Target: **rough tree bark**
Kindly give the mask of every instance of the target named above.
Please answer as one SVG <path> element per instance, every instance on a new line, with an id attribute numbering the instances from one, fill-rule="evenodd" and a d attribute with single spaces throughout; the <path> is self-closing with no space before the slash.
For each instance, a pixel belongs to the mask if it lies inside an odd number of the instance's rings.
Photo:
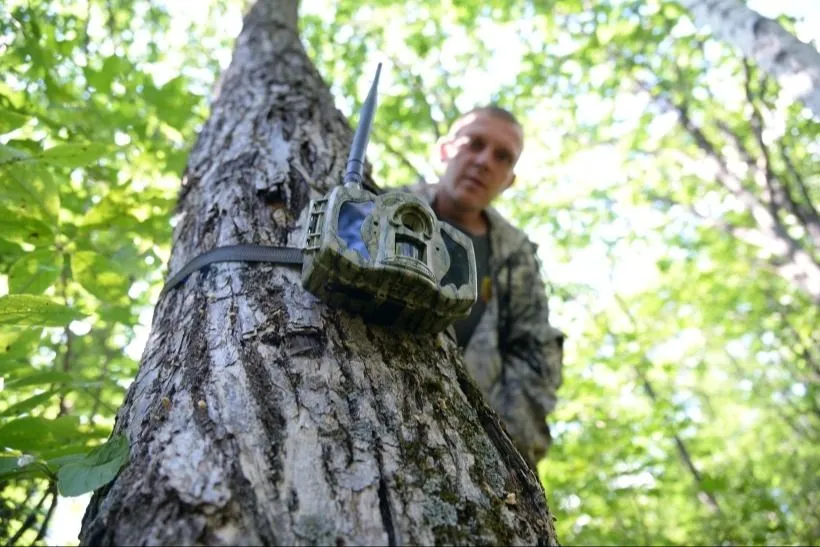
<path id="1" fill-rule="evenodd" d="M 779 82 L 783 89 L 793 97 L 803 102 L 813 113 L 815 117 L 820 118 L 820 52 L 809 44 L 803 43 L 781 26 L 777 21 L 764 17 L 748 7 L 740 0 L 679 0 L 682 5 L 690 11 L 698 24 L 708 26 L 720 37 L 739 49 L 746 58 L 753 60 L 765 71 Z"/>
<path id="2" fill-rule="evenodd" d="M 410 336 L 364 324 L 361 320 L 326 307 L 301 288 L 298 270 L 272 265 L 219 264 L 194 275 L 158 303 L 151 332 L 137 376 L 117 417 L 116 429 L 130 440 L 131 460 L 114 481 L 95 493 L 84 518 L 80 537 L 82 544 L 550 544 L 558 544 L 543 490 L 468 377 L 455 347 L 443 337 Z M 250 10 L 211 114 L 191 154 L 180 197 L 170 270 L 175 271 L 197 254 L 218 245 L 242 243 L 299 245 L 309 200 L 339 182 L 352 134 L 298 40 L 296 29 L 296 0 L 261 0 Z"/>

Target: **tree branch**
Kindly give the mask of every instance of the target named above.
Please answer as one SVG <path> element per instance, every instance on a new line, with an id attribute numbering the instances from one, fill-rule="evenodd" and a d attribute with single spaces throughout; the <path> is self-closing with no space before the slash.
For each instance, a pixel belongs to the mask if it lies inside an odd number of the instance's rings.
<path id="1" fill-rule="evenodd" d="M 52 492 L 51 488 L 47 488 L 43 495 L 35 506 L 23 522 L 17 531 L 9 540 L 6 544 L 6 547 L 17 545 L 20 538 L 26 531 L 36 524 L 37 516 L 46 499 Z"/>
<path id="2" fill-rule="evenodd" d="M 679 206 L 687 210 L 691 214 L 711 226 L 720 229 L 729 235 L 751 246 L 765 250 L 777 257 L 788 260 L 782 263 L 777 260 L 759 260 L 751 259 L 754 265 L 767 270 L 791 283 L 810 297 L 813 302 L 820 304 L 820 268 L 808 253 L 799 247 L 791 254 L 785 252 L 773 236 L 762 231 L 737 226 L 721 218 L 707 216 L 700 212 L 692 205 L 678 202 L 671 198 L 650 192 L 646 193 L 650 199 L 669 206 Z"/>
<path id="3" fill-rule="evenodd" d="M 110 349 L 106 345 L 106 332 L 97 336 L 96 337 L 99 344 L 102 349 L 104 358 L 99 377 L 100 385 L 92 396 L 94 400 L 89 416 L 89 422 L 93 424 L 96 415 L 101 405 L 106 406 L 102 401 L 101 393 L 103 388 L 102 383 L 106 377 L 114 356 Z M 109 405 L 107 409 L 112 410 Z M 115 414 L 117 409 L 113 409 Z"/>
<path id="4" fill-rule="evenodd" d="M 788 182 L 775 174 L 773 170 L 769 150 L 763 139 L 763 118 L 755 100 L 751 87 L 752 69 L 749 63 L 744 58 L 744 86 L 746 98 L 752 109 L 751 126 L 763 159 L 763 172 L 765 176 L 765 185 L 771 196 L 770 210 L 780 226 L 783 227 L 775 207 L 785 207 L 794 217 L 798 219 L 809 235 L 815 249 L 820 247 L 820 219 L 812 218 L 812 212 L 816 215 L 807 192 L 803 195 L 809 207 L 802 206 L 800 202 L 794 199 Z M 791 172 L 796 174 L 794 167 L 784 153 L 784 162 L 787 166 L 791 165 Z M 781 151 L 785 152 L 784 148 L 781 142 Z"/>
<path id="5" fill-rule="evenodd" d="M 393 56 L 390 61 L 404 74 L 408 74 L 413 87 L 418 94 L 424 101 L 425 109 L 433 131 L 435 136 L 436 141 L 441 138 L 442 134 L 437 121 L 434 118 L 432 114 L 432 108 L 427 97 L 428 93 L 432 96 L 439 105 L 443 104 L 435 91 L 427 91 L 424 87 L 422 78 L 403 63 Z"/>
<path id="6" fill-rule="evenodd" d="M 724 124 L 717 124 L 724 133 L 728 132 L 735 143 L 739 153 L 750 166 L 753 173 L 763 175 L 754 177 L 762 180 L 760 185 L 768 190 L 769 200 L 761 200 L 745 188 L 741 180 L 731 172 L 725 158 L 718 150 L 717 146 L 708 139 L 702 129 L 689 116 L 688 90 L 678 68 L 678 82 L 683 88 L 683 101 L 679 103 L 653 92 L 647 85 L 643 88 L 656 99 L 668 103 L 677 113 L 681 124 L 694 140 L 703 153 L 713 161 L 716 167 L 716 178 L 723 186 L 741 200 L 760 226 L 772 236 L 786 243 L 789 254 L 793 255 L 798 249 L 802 249 L 799 243 L 789 235 L 779 216 L 777 206 L 785 204 L 790 211 L 795 213 L 795 203 L 786 195 L 771 168 L 769 152 L 763 140 L 763 120 L 754 100 L 750 82 L 750 67 L 744 58 L 743 62 L 746 73 L 744 84 L 747 99 L 753 111 L 751 127 L 763 157 L 763 162 L 755 161 L 751 153 L 736 134 Z"/>
<path id="7" fill-rule="evenodd" d="M 82 30 L 81 49 L 87 58 L 89 54 L 88 47 L 90 43 L 89 27 L 91 18 L 91 0 L 86 0 L 85 7 L 85 19 Z"/>
<path id="8" fill-rule="evenodd" d="M 650 95 L 663 109 L 666 104 L 666 111 L 672 110 L 677 114 L 680 124 L 693 140 L 702 153 L 711 161 L 715 169 L 715 176 L 722 186 L 743 203 L 752 214 L 756 211 L 765 210 L 764 204 L 753 194 L 743 186 L 742 182 L 733 174 L 726 163 L 725 159 L 718 151 L 716 147 L 706 136 L 700 127 L 693 122 L 689 113 L 689 104 L 685 101 L 679 104 L 670 98 L 653 90 L 651 86 L 641 81 L 637 81 L 638 86 Z M 688 90 L 683 90 L 683 94 L 685 97 Z"/>
<path id="9" fill-rule="evenodd" d="M 758 165 L 747 146 L 737 134 L 727 123 L 720 119 L 719 119 L 714 122 L 715 124 L 724 135 L 731 140 L 736 150 L 750 170 L 754 172 L 758 167 Z"/>
<path id="10" fill-rule="evenodd" d="M 762 161 L 759 161 L 757 173 L 762 174 L 762 180 L 760 185 L 766 188 L 769 196 L 768 207 L 773 219 L 781 229 L 785 229 L 778 213 L 778 207 L 785 205 L 790 211 L 794 212 L 794 204 L 784 192 L 771 168 L 771 162 L 768 150 L 763 138 L 764 123 L 760 111 L 756 105 L 751 87 L 751 68 L 745 57 L 742 61 L 744 69 L 744 90 L 747 101 L 752 111 L 752 115 L 749 123 L 760 151 Z"/>
<path id="11" fill-rule="evenodd" d="M 74 336 L 68 325 L 63 329 L 66 337 L 65 350 L 62 361 L 62 371 L 67 373 L 71 371 L 72 352 Z M 61 274 L 61 294 L 65 305 L 70 306 L 67 292 L 68 276 L 68 262 L 65 260 Z M 60 398 L 58 416 L 63 416 L 68 414 L 70 411 L 65 393 L 61 393 Z"/>
<path id="12" fill-rule="evenodd" d="M 811 434 L 784 412 L 782 408 L 776 404 L 765 404 L 765 407 L 773 411 L 798 437 L 809 440 L 813 438 Z M 748 378 L 748 374 L 743 369 L 737 361 L 730 353 L 726 352 L 727 359 L 732 366 L 739 377 L 750 381 L 752 393 L 761 400 L 767 401 L 769 399 L 762 395 L 759 383 L 753 381 Z"/>
<path id="13" fill-rule="evenodd" d="M 820 225 L 820 215 L 814 205 L 807 187 L 803 178 L 795 167 L 787 148 L 782 138 L 778 143 L 780 154 L 791 176 L 796 183 L 805 202 L 805 214 L 810 220 L 812 225 L 816 226 Z"/>
<path id="14" fill-rule="evenodd" d="M 673 434 L 672 436 L 678 452 L 681 459 L 693 478 L 701 495 L 699 498 L 716 513 L 722 514 L 721 508 L 719 503 L 713 494 L 706 490 L 703 485 L 703 479 L 688 450 L 685 444 L 678 434 Z M 658 397 L 647 377 L 638 367 L 634 367 L 634 371 L 637 373 L 645 391 L 650 399 L 655 403 L 658 402 Z M 648 358 L 642 358 L 649 363 Z M 616 299 L 621 299 L 617 295 Z"/>
<path id="15" fill-rule="evenodd" d="M 731 45 L 741 50 L 743 56 L 751 58 L 764 70 L 777 79 L 787 94 L 800 100 L 813 112 L 816 117 L 820 117 L 820 72 L 816 68 L 820 62 L 820 53 L 811 45 L 800 41 L 775 20 L 764 17 L 741 2 L 734 0 L 679 0 L 679 3 L 691 12 L 698 26 L 707 25 L 721 38 Z"/>
<path id="16" fill-rule="evenodd" d="M 424 177 L 421 172 L 403 152 L 393 147 L 387 139 L 378 138 L 378 142 L 390 153 L 394 155 L 402 164 L 413 172 L 417 180 L 424 180 Z M 377 132 L 376 136 L 381 137 Z"/>
<path id="17" fill-rule="evenodd" d="M 690 454 L 685 444 L 678 434 L 673 434 L 673 439 L 680 457 L 686 467 L 692 476 L 696 484 L 700 494 L 699 498 L 702 501 L 715 512 L 722 515 L 722 511 L 720 505 L 715 497 L 704 488 L 702 476 L 694 463 Z M 658 396 L 644 372 L 637 366 L 633 366 L 634 371 L 640 380 L 647 395 L 653 402 L 658 402 Z M 632 327 L 633 332 L 637 330 L 637 322 L 621 296 L 614 292 L 614 297 L 622 311 L 627 317 Z M 652 362 L 643 354 L 640 359 L 652 367 Z"/>
<path id="18" fill-rule="evenodd" d="M 746 98 L 752 109 L 752 119 L 750 120 L 757 143 L 765 160 L 765 169 L 767 186 L 771 194 L 772 201 L 779 206 L 784 207 L 798 219 L 810 237 L 814 248 L 820 248 L 820 218 L 813 206 L 811 198 L 803 182 L 802 178 L 796 170 L 787 151 L 782 138 L 778 139 L 780 153 L 790 175 L 794 178 L 801 190 L 805 205 L 793 197 L 791 187 L 786 178 L 775 175 L 771 166 L 770 150 L 763 140 L 763 129 L 764 123 L 761 111 L 756 101 L 751 87 L 752 77 L 752 67 L 745 58 L 743 62 L 744 72 L 744 87 Z M 761 75 L 760 80 L 761 92 L 757 95 L 763 100 L 769 79 L 765 75 Z"/>
<path id="19" fill-rule="evenodd" d="M 793 238 L 782 225 L 776 215 L 772 214 L 767 203 L 763 202 L 743 185 L 741 181 L 731 173 L 724 158 L 698 125 L 694 123 L 689 114 L 689 106 L 685 100 L 679 104 L 655 91 L 646 82 L 636 81 L 637 85 L 649 94 L 656 101 L 667 105 L 676 112 L 681 125 L 715 167 L 714 175 L 718 182 L 741 202 L 754 219 L 758 227 L 757 231 L 753 232 L 746 229 L 737 229 L 732 232 L 736 237 L 745 237 L 746 241 L 765 250 L 777 259 L 772 260 L 772 265 L 780 275 L 808 293 L 816 303 L 820 303 L 820 263 Z"/>
<path id="20" fill-rule="evenodd" d="M 817 350 L 816 340 L 806 340 L 791 321 L 787 312 L 770 291 L 766 291 L 766 299 L 769 307 L 782 323 L 779 327 L 783 332 L 790 334 L 795 347 L 789 348 L 802 357 L 812 374 L 809 378 L 799 378 L 809 384 L 820 382 L 820 369 L 817 358 L 812 353 L 812 349 Z"/>
<path id="21" fill-rule="evenodd" d="M 31 544 L 35 544 L 44 538 L 48 530 L 48 526 L 56 508 L 58 501 L 56 483 L 52 482 L 49 485 L 49 491 L 52 496 L 51 502 L 37 536 Z"/>

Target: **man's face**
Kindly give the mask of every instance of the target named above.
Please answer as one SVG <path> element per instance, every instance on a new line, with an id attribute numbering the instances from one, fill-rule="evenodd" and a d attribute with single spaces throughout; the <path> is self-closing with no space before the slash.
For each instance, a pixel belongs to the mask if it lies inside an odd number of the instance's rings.
<path id="1" fill-rule="evenodd" d="M 444 190 L 452 201 L 464 211 L 480 211 L 487 207 L 494 198 L 511 185 L 514 179 L 514 167 L 523 149 L 523 137 L 521 129 L 516 124 L 490 113 L 478 111 L 469 114 L 457 121 L 446 140 L 440 144 L 440 152 L 442 161 L 446 162 L 446 169 L 440 180 Z"/>

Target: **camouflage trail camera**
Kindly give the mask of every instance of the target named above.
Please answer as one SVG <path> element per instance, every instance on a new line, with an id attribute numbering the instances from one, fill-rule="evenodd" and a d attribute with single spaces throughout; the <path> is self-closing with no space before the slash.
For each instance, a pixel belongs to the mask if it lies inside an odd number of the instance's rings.
<path id="1" fill-rule="evenodd" d="M 428 204 L 412 194 L 396 191 L 377 195 L 362 188 L 365 149 L 376 101 L 376 92 L 381 64 L 362 110 L 361 120 L 355 134 L 342 186 L 337 186 L 320 199 L 311 201 L 303 249 L 246 245 L 219 247 L 195 258 L 166 283 L 163 294 L 179 284 L 191 273 L 210 263 L 229 261 L 259 261 L 302 265 L 302 286 L 328 304 L 362 316 L 365 320 L 418 333 L 438 333 L 456 320 L 467 316 L 476 298 L 476 273 L 474 252 L 470 239 L 448 224 L 439 222 Z"/>
<path id="2" fill-rule="evenodd" d="M 456 320 L 467 315 L 476 298 L 476 275 L 472 244 L 462 233 L 448 225 L 438 222 L 430 207 L 416 196 L 400 192 L 391 192 L 377 196 L 360 188 L 343 186 L 332 189 L 327 196 L 311 203 L 301 282 L 305 288 L 329 304 L 346 309 L 376 323 L 392 325 L 416 332 L 439 332 Z"/>

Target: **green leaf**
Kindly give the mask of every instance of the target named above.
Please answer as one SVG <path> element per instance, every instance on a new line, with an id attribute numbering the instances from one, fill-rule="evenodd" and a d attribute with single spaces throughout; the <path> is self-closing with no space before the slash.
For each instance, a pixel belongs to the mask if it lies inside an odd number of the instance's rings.
<path id="1" fill-rule="evenodd" d="M 112 55 L 105 59 L 100 70 L 96 70 L 89 67 L 84 68 L 84 72 L 89 85 L 93 87 L 97 92 L 105 94 L 109 92 L 113 80 L 119 71 L 120 59 L 117 55 Z"/>
<path id="2" fill-rule="evenodd" d="M 57 226 L 59 218 L 60 202 L 59 189 L 50 172 L 42 166 L 29 163 L 6 164 L 4 171 L 0 171 L 0 203 L 8 207 L 12 206 L 25 216 L 44 220 L 50 225 Z"/>
<path id="3" fill-rule="evenodd" d="M 45 150 L 40 154 L 35 157 L 51 164 L 66 167 L 79 167 L 90 164 L 107 154 L 113 149 L 110 146 L 99 143 L 84 143 L 80 144 L 68 144 L 58 145 Z"/>
<path id="4" fill-rule="evenodd" d="M 16 416 L 28 412 L 36 407 L 48 402 L 54 395 L 56 391 L 47 391 L 47 392 L 39 394 L 9 406 L 5 411 L 0 412 L 0 416 Z"/>
<path id="5" fill-rule="evenodd" d="M 18 455 L 12 455 L 0 454 L 0 477 L 4 474 L 8 473 L 18 468 Z"/>
<path id="6" fill-rule="evenodd" d="M 38 154 L 42 151 L 42 147 L 40 141 L 29 139 L 11 139 L 6 144 L 10 147 L 20 151 L 24 151 L 29 154 Z"/>
<path id="7" fill-rule="evenodd" d="M 0 206 L 0 232 L 6 240 L 16 243 L 25 243 L 33 245 L 40 248 L 49 246 L 54 243 L 55 237 L 53 228 L 47 223 L 41 220 L 21 215 L 18 210 L 11 210 L 4 207 Z"/>
<path id="8" fill-rule="evenodd" d="M 29 116 L 22 114 L 0 107 L 0 134 L 5 134 L 25 124 L 30 118 Z"/>
<path id="9" fill-rule="evenodd" d="M 0 353 L 0 375 L 6 376 L 9 373 L 23 369 L 27 369 L 30 365 L 26 358 L 12 357 L 8 357 Z"/>
<path id="10" fill-rule="evenodd" d="M 728 481 L 725 476 L 705 475 L 702 478 L 702 486 L 705 491 L 709 492 L 713 492 L 720 491 L 726 488 Z"/>
<path id="11" fill-rule="evenodd" d="M 0 325 L 52 326 L 63 326 L 74 320 L 85 317 L 80 312 L 57 303 L 44 296 L 24 294 L 26 295 L 8 295 L 0 298 Z"/>
<path id="12" fill-rule="evenodd" d="M 25 152 L 15 148 L 6 145 L 0 144 L 0 166 L 9 163 L 20 161 L 29 157 L 30 155 Z"/>
<path id="13" fill-rule="evenodd" d="M 106 484 L 115 478 L 120 469 L 127 463 L 129 456 L 129 448 L 127 438 L 120 435 L 114 435 L 108 442 L 92 450 L 81 460 L 63 465 L 57 473 L 59 492 L 64 496 L 75 496 L 92 491 Z"/>
<path id="14" fill-rule="evenodd" d="M 10 268 L 8 281 L 10 293 L 41 294 L 57 280 L 62 269 L 63 255 L 47 249 L 42 249 L 34 251 L 23 256 Z"/>
<path id="15" fill-rule="evenodd" d="M 64 416 L 51 420 L 40 417 L 24 417 L 13 420 L 0 427 L 0 448 L 8 448 L 20 450 L 26 452 L 33 452 L 59 446 L 65 443 L 73 441 L 85 435 L 79 430 L 79 418 L 75 416 Z"/>
<path id="16" fill-rule="evenodd" d="M 0 237 L 0 268 L 1 268 L 8 264 L 12 263 L 20 257 L 24 253 L 22 247 L 17 243 L 12 242 Z"/>
<path id="17" fill-rule="evenodd" d="M 23 377 L 6 382 L 6 387 L 13 389 L 18 389 L 22 387 L 33 385 L 50 385 L 56 383 L 66 384 L 72 382 L 74 378 L 70 373 L 50 370 L 48 371 L 37 372 L 23 376 Z"/>
<path id="18" fill-rule="evenodd" d="M 114 301 L 126 294 L 130 286 L 130 282 L 127 275 L 122 272 L 119 264 L 112 260 L 98 253 L 91 251 L 78 251 L 71 256 L 72 273 L 75 280 L 93 295 L 102 300 Z"/>
<path id="19" fill-rule="evenodd" d="M 76 463 L 82 461 L 87 455 L 83 453 L 74 453 L 48 459 L 47 464 L 50 466 L 54 466 L 59 467 L 71 463 Z"/>
<path id="20" fill-rule="evenodd" d="M 36 461 L 21 467 L 19 464 L 19 460 L 22 454 L 2 454 L 0 457 L 0 480 L 6 480 L 14 478 L 24 478 L 40 476 L 50 476 L 49 470 L 44 466 L 42 462 Z"/>
<path id="21" fill-rule="evenodd" d="M 49 448 L 44 449 L 38 453 L 43 459 L 50 462 L 60 458 L 66 457 L 77 454 L 83 455 L 86 451 L 90 449 L 92 442 L 97 442 L 106 436 L 89 433 L 58 446 L 54 446 Z"/>
<path id="22" fill-rule="evenodd" d="M 29 355 L 39 343 L 42 333 L 42 329 L 27 328 L 21 327 L 16 329 L 10 328 L 4 328 L 0 333 L 0 363 L 5 359 L 23 359 L 27 361 Z"/>

